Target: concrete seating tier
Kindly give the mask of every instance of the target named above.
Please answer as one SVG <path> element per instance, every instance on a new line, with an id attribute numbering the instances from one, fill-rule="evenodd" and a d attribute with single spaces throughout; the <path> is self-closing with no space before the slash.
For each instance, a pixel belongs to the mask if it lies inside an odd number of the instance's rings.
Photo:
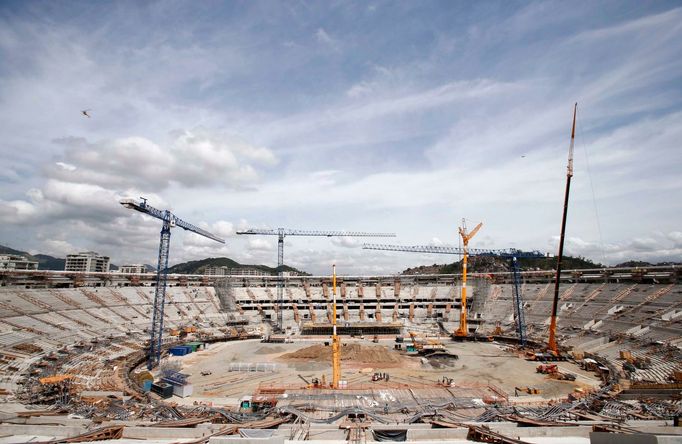
<path id="1" fill-rule="evenodd" d="M 1 287 L 0 295 L 0 379 L 9 385 L 2 387 L 12 390 L 20 373 L 34 360 L 75 344 L 109 337 L 130 338 L 140 335 L 139 343 L 143 343 L 148 334 L 142 332 L 149 327 L 155 289 L 144 287 L 88 287 L 64 289 L 32 289 Z M 212 325 L 225 325 L 226 314 L 222 312 L 219 300 L 213 288 L 199 287 L 168 287 L 166 296 L 164 327 L 171 328 L 192 325 L 208 328 Z M 115 357 L 130 351 L 120 347 L 113 347 L 109 357 Z"/>

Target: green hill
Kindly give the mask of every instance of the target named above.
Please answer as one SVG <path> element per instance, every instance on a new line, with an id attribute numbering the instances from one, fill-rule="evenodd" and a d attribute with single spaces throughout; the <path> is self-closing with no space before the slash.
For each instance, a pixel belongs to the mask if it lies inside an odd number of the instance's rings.
<path id="1" fill-rule="evenodd" d="M 468 271 L 474 273 L 497 272 L 509 271 L 509 260 L 505 259 L 482 256 L 480 257 L 470 257 L 468 260 Z M 456 274 L 461 272 L 461 260 L 448 264 L 436 264 L 412 268 L 403 271 L 402 274 Z M 530 259 L 519 259 L 519 265 L 522 270 L 552 270 L 556 268 L 556 257 L 548 257 L 550 258 Z M 565 256 L 562 262 L 562 269 L 578 269 L 601 268 L 604 266 L 593 262 L 586 258 Z"/>
<path id="2" fill-rule="evenodd" d="M 1 245 L 0 246 L 0 254 L 8 254 L 24 256 L 33 261 L 38 261 L 38 270 L 56 270 L 60 271 L 65 269 L 65 259 L 57 258 L 47 255 L 42 254 L 30 255 L 29 253 Z"/>
<path id="3" fill-rule="evenodd" d="M 39 264 L 39 269 L 46 270 L 64 270 L 65 266 L 65 259 L 52 257 L 52 256 L 41 254 L 36 254 L 34 257 L 38 260 Z"/>
<path id="4" fill-rule="evenodd" d="M 270 267 L 263 265 L 257 265 L 241 264 L 227 257 L 219 257 L 217 258 L 208 258 L 200 260 L 190 261 L 174 265 L 169 268 L 169 273 L 188 274 L 203 274 L 206 268 L 210 266 L 216 266 L 218 267 L 225 266 L 229 268 L 254 268 L 270 274 L 275 275 L 280 271 L 297 273 L 301 275 L 309 275 L 309 274 L 285 265 L 280 268 L 276 267 Z"/>

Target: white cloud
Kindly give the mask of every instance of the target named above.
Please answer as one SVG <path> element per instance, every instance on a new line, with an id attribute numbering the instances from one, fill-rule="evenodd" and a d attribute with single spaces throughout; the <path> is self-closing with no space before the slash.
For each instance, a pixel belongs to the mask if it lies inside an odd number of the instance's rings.
<path id="1" fill-rule="evenodd" d="M 373 91 L 372 85 L 364 81 L 354 85 L 346 91 L 346 95 L 352 98 L 356 98 L 368 95 Z"/>
<path id="2" fill-rule="evenodd" d="M 56 165 L 60 167 L 62 169 L 67 171 L 72 172 L 76 170 L 76 167 L 73 165 L 62 162 L 56 162 Z"/>
<path id="3" fill-rule="evenodd" d="M 318 28 L 315 34 L 316 37 L 318 42 L 334 47 L 335 46 L 335 42 L 326 31 L 322 28 Z"/>
<path id="4" fill-rule="evenodd" d="M 649 237 L 634 238 L 630 240 L 602 244 L 598 242 L 588 241 L 578 237 L 570 237 L 566 239 L 565 251 L 567 255 L 580 256 L 590 258 L 597 262 L 605 262 L 612 265 L 630 260 L 640 260 L 654 263 L 670 261 L 679 262 L 682 255 L 682 245 L 675 242 L 680 232 L 672 232 L 664 234 L 660 233 Z M 558 238 L 552 238 L 551 244 L 558 245 Z"/>
<path id="5" fill-rule="evenodd" d="M 337 246 L 348 248 L 356 248 L 360 247 L 363 243 L 362 238 L 353 237 L 347 236 L 343 236 L 339 237 L 334 237 L 330 238 L 332 243 Z"/>
<path id="6" fill-rule="evenodd" d="M 263 251 L 272 252 L 275 250 L 275 246 L 270 242 L 263 238 L 255 237 L 248 240 L 248 249 L 250 250 Z"/>
<path id="7" fill-rule="evenodd" d="M 40 251 L 35 251 L 34 254 L 38 254 L 39 253 L 51 255 L 55 257 L 66 257 L 66 255 L 74 253 L 78 249 L 74 245 L 69 242 L 64 240 L 46 239 L 43 244 L 45 249 Z"/>
<path id="8" fill-rule="evenodd" d="M 255 166 L 276 164 L 275 155 L 268 148 L 254 146 L 236 138 L 199 128 L 194 130 L 173 131 L 165 147 L 144 137 L 128 137 L 91 143 L 81 138 L 64 138 L 56 141 L 65 147 L 65 162 L 56 162 L 58 167 L 47 172 L 54 177 L 71 182 L 83 182 L 112 187 L 129 187 L 134 186 L 155 191 L 163 190 L 172 184 L 193 187 L 221 184 L 231 188 L 254 185 L 259 178 Z"/>

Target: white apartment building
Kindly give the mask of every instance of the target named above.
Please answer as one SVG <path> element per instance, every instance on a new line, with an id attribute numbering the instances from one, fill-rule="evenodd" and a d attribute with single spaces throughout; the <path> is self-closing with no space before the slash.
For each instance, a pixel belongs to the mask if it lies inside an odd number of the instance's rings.
<path id="1" fill-rule="evenodd" d="M 141 264 L 133 264 L 129 265 L 123 265 L 119 267 L 118 271 L 119 273 L 132 274 L 142 274 L 147 272 L 145 265 Z"/>
<path id="2" fill-rule="evenodd" d="M 230 268 L 226 266 L 207 266 L 204 271 L 204 275 L 213 276 L 241 275 L 250 276 L 270 276 L 271 274 L 261 270 L 254 268 L 246 267 Z"/>
<path id="3" fill-rule="evenodd" d="M 38 261 L 32 261 L 25 257 L 20 255 L 15 255 L 10 254 L 6 255 L 0 255 L 0 270 L 38 270 Z"/>
<path id="4" fill-rule="evenodd" d="M 82 272 L 108 272 L 110 265 L 110 258 L 106 256 L 101 256 L 95 252 L 89 251 L 87 252 L 80 252 L 76 254 L 70 254 L 66 256 L 65 271 Z"/>

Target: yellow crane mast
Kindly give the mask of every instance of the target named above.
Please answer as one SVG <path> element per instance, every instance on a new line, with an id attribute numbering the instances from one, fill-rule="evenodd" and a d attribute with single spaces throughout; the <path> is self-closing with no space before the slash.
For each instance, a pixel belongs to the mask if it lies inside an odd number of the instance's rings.
<path id="1" fill-rule="evenodd" d="M 333 275 L 332 279 L 333 289 L 332 327 L 333 325 L 332 334 L 332 389 L 338 389 L 341 376 L 340 351 L 340 341 L 337 332 L 337 316 L 336 293 L 336 276 L 335 265 L 333 265 Z"/>
<path id="2" fill-rule="evenodd" d="M 462 276 L 461 299 L 460 321 L 458 330 L 455 333 L 456 336 L 464 337 L 468 335 L 467 320 L 466 288 L 467 278 L 467 269 L 468 247 L 468 243 L 480 229 L 482 225 L 482 222 L 477 225 L 472 231 L 468 233 L 466 227 L 464 218 L 462 222 L 462 227 L 459 228 L 459 233 L 462 239 L 463 245 Z"/>

